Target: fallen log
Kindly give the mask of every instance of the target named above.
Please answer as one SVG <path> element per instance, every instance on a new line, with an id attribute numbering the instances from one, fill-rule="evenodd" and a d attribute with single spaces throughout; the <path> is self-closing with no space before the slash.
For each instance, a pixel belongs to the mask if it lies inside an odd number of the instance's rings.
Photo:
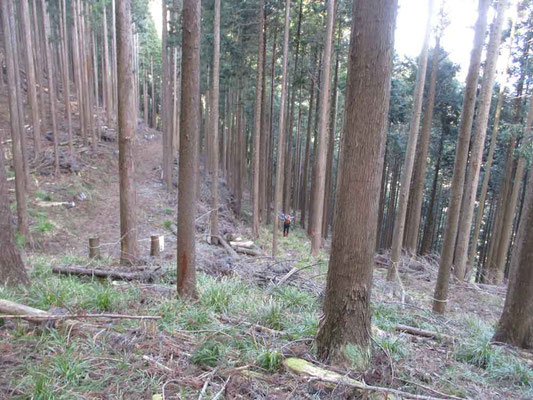
<path id="1" fill-rule="evenodd" d="M 251 248 L 254 246 L 254 242 L 250 240 L 248 241 L 230 241 L 229 243 L 232 247 Z"/>
<path id="2" fill-rule="evenodd" d="M 406 398 L 424 400 L 441 400 L 448 397 L 434 397 L 422 395 L 418 395 L 390 388 L 367 385 L 366 383 L 347 377 L 333 371 L 330 371 L 315 365 L 305 360 L 291 357 L 284 360 L 283 363 L 288 370 L 303 375 L 309 376 L 312 380 L 336 384 L 337 385 L 344 385 L 365 391 L 379 392 L 387 394 L 389 399 L 395 399 Z"/>
<path id="3" fill-rule="evenodd" d="M 146 282 L 150 282 L 159 276 L 159 268 L 142 271 L 133 272 L 98 269 L 90 269 L 79 266 L 67 266 L 57 265 L 52 268 L 53 273 L 68 275 L 87 276 L 131 281 L 132 280 Z"/>
<path id="4" fill-rule="evenodd" d="M 222 236 L 215 236 L 211 235 L 211 237 L 217 238 L 228 253 L 231 257 L 235 259 L 239 257 L 235 250 L 232 248 Z"/>
<path id="5" fill-rule="evenodd" d="M 5 300 L 0 299 L 0 313 L 11 315 L 21 315 L 25 316 L 22 319 L 32 322 L 43 322 L 43 316 L 48 316 L 49 314 L 44 311 L 37 309 L 21 304 Z M 0 317 L 1 318 L 5 317 Z"/>
<path id="6" fill-rule="evenodd" d="M 256 257 L 260 257 L 265 255 L 262 251 L 248 248 L 240 247 L 235 247 L 234 250 L 238 253 Z"/>

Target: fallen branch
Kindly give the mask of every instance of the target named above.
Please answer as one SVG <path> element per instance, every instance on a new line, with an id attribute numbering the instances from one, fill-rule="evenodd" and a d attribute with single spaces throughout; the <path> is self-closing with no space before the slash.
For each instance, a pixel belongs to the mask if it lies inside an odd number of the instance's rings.
<path id="1" fill-rule="evenodd" d="M 71 201 L 72 202 L 58 202 L 46 201 L 42 201 L 38 200 L 35 204 L 39 207 L 45 208 L 50 207 L 60 207 L 58 206 L 74 207 L 75 205 L 75 203 Z"/>
<path id="2" fill-rule="evenodd" d="M 441 400 L 447 397 L 434 397 L 422 395 L 418 395 L 390 388 L 373 386 L 365 384 L 365 383 L 316 366 L 305 360 L 297 358 L 288 358 L 282 363 L 291 371 L 310 376 L 313 380 L 332 383 L 339 385 L 344 385 L 358 389 L 368 391 L 380 392 L 399 396 L 403 398 L 407 398 L 423 400 Z"/>
<path id="3" fill-rule="evenodd" d="M 27 320 L 31 322 L 43 322 L 42 316 L 48 316 L 49 314 L 42 310 L 37 309 L 21 304 L 5 300 L 0 299 L 0 312 L 9 315 L 20 315 L 24 317 L 23 319 Z M 1 318 L 5 318 L 4 316 Z"/>
<path id="4" fill-rule="evenodd" d="M 432 331 L 417 328 L 409 326 L 399 324 L 394 327 L 395 331 L 404 332 L 413 335 L 430 338 L 435 339 L 442 339 L 453 340 L 454 338 L 452 336 Z"/>
<path id="5" fill-rule="evenodd" d="M 143 271 L 135 272 L 119 271 L 99 269 L 89 269 L 78 266 L 62 266 L 58 265 L 53 267 L 52 272 L 54 273 L 67 275 L 86 276 L 132 281 L 131 280 L 151 282 L 158 276 L 157 272 L 160 268 Z"/>
<path id="6" fill-rule="evenodd" d="M 148 320 L 157 320 L 162 318 L 159 316 L 142 316 L 132 315 L 110 314 L 70 314 L 60 315 L 44 313 L 39 315 L 31 314 L 0 314 L 0 319 L 20 319 L 40 321 L 47 320 L 57 320 L 93 318 L 116 319 L 125 319 Z"/>

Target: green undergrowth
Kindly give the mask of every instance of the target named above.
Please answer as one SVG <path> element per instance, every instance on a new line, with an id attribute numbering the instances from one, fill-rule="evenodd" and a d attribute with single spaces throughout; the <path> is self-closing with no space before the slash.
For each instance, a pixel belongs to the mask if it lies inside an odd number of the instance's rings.
<path id="1" fill-rule="evenodd" d="M 312 357 L 314 349 L 312 341 L 317 332 L 321 304 L 315 296 L 296 287 L 287 285 L 274 288 L 262 288 L 235 276 L 218 278 L 198 273 L 198 301 L 190 302 L 142 290 L 137 285 L 106 280 L 54 275 L 51 270 L 54 264 L 87 265 L 88 259 L 73 255 L 52 258 L 35 256 L 29 259 L 32 287 L 14 289 L 0 287 L 0 297 L 45 310 L 54 307 L 65 309 L 70 313 L 113 313 L 162 316 L 153 325 L 148 336 L 155 339 L 126 350 L 117 348 L 105 339 L 95 340 L 59 330 L 33 328 L 21 323 L 0 336 L 0 348 L 22 349 L 19 356 L 20 362 L 10 369 L 9 382 L 24 399 L 102 398 L 103 394 L 122 399 L 128 393 L 139 393 L 139 398 L 161 392 L 161 386 L 169 378 L 153 370 L 141 357 L 146 354 L 160 354 L 160 334 L 169 338 L 188 338 L 186 348 L 174 351 L 173 357 L 183 357 L 191 368 L 202 370 L 217 367 L 221 369 L 243 367 L 265 374 L 281 372 L 284 355 L 296 342 L 301 342 Z M 473 318 L 458 321 L 466 338 L 454 343 L 431 341 L 431 345 L 444 349 L 455 364 L 440 367 L 441 377 L 437 379 L 439 391 L 462 396 L 470 395 L 467 389 L 462 389 L 462 381 L 480 385 L 504 385 L 525 392 L 532 389 L 533 371 L 520 359 L 489 342 L 494 328 Z M 394 327 L 400 324 L 446 333 L 442 321 L 426 311 L 397 304 L 382 302 L 372 304 L 373 324 L 384 332 L 373 334 L 374 353 L 384 352 L 402 375 L 402 366 L 422 344 L 411 340 L 411 336 L 395 332 Z M 353 371 L 363 371 L 369 366 L 370 354 L 353 346 L 343 349 Z M 133 320 L 114 320 L 110 327 L 120 333 L 134 332 L 143 334 L 147 328 L 142 322 Z M 170 286 L 176 280 L 175 269 L 167 264 L 168 275 L 158 280 L 157 284 Z M 183 399 L 195 390 L 182 386 Z M 93 262 L 94 266 L 109 265 L 110 259 Z"/>

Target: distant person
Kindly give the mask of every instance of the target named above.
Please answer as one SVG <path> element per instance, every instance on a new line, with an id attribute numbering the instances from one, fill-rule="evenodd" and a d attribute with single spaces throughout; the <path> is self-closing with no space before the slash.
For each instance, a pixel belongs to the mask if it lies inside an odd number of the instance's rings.
<path id="1" fill-rule="evenodd" d="M 289 235 L 290 226 L 292 221 L 294 218 L 294 217 L 287 214 L 280 213 L 279 216 L 279 217 L 283 222 L 283 236 L 285 237 Z"/>

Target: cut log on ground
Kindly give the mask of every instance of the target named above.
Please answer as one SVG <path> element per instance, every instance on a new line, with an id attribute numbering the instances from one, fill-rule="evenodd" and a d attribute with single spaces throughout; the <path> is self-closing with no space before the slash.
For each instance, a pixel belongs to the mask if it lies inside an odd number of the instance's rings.
<path id="1" fill-rule="evenodd" d="M 239 247 L 235 247 L 234 250 L 238 253 L 256 257 L 260 257 L 265 255 L 265 253 L 260 250 L 258 250 L 247 248 Z"/>
<path id="2" fill-rule="evenodd" d="M 254 246 L 254 242 L 249 240 L 250 241 L 230 241 L 229 245 L 230 244 L 233 247 L 251 248 Z"/>
<path id="3" fill-rule="evenodd" d="M 161 273 L 159 268 L 133 272 L 111 270 L 99 269 L 90 269 L 79 266 L 64 266 L 58 265 L 53 267 L 52 272 L 54 273 L 67 275 L 86 276 L 115 279 L 120 280 L 148 282 L 154 281 Z"/>
<path id="4" fill-rule="evenodd" d="M 321 368 L 305 360 L 297 358 L 287 358 L 283 363 L 287 369 L 293 372 L 310 377 L 313 380 L 332 383 L 336 385 L 344 385 L 365 391 L 386 393 L 388 399 L 397 399 L 404 398 L 409 399 L 432 400 L 440 400 L 453 397 L 434 397 L 422 395 L 418 395 L 394 389 L 368 385 L 363 382 L 344 376 L 338 373 Z"/>
<path id="5" fill-rule="evenodd" d="M 0 300 L 0 313 L 4 314 L 13 315 L 23 315 L 26 317 L 22 319 L 32 322 L 43 322 L 43 316 L 50 315 L 44 311 L 6 300 Z"/>
<path id="6" fill-rule="evenodd" d="M 237 258 L 239 257 L 235 250 L 232 248 L 222 236 L 210 236 L 217 238 L 228 253 L 231 257 L 236 259 Z"/>

